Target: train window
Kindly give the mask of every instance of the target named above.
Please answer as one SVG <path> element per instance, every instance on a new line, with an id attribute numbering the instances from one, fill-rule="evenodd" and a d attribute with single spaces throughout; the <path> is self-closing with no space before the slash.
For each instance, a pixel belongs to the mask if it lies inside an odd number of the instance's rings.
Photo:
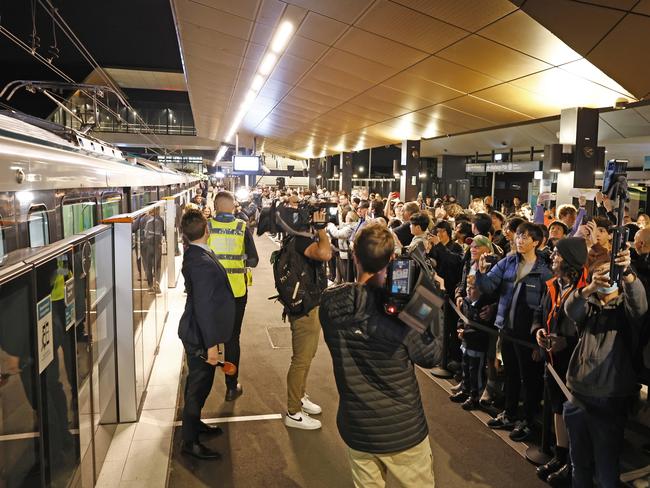
<path id="1" fill-rule="evenodd" d="M 95 212 L 96 202 L 92 200 L 68 202 L 64 201 L 62 205 L 64 238 L 91 228 L 96 224 Z"/>
<path id="2" fill-rule="evenodd" d="M 30 247 L 39 247 L 44 246 L 50 243 L 49 236 L 49 224 L 47 210 L 44 205 L 37 205 L 29 209 L 28 223 Z"/>
<path id="3" fill-rule="evenodd" d="M 102 196 L 101 206 L 102 210 L 102 218 L 106 219 L 118 214 L 121 212 L 121 206 L 122 196 L 118 194 L 111 194 L 109 195 Z"/>

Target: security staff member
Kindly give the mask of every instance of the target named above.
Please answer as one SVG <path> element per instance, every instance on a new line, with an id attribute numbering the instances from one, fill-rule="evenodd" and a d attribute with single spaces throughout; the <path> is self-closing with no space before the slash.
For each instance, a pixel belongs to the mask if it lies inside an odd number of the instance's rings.
<path id="1" fill-rule="evenodd" d="M 209 234 L 207 222 L 200 210 L 191 209 L 186 212 L 181 221 L 181 229 L 190 244 L 184 254 L 182 270 L 187 292 L 187 299 L 184 312 L 179 322 L 179 336 L 186 352 L 188 369 L 184 395 L 184 406 L 182 418 L 182 452 L 201 459 L 219 459 L 221 454 L 199 443 L 199 433 L 218 435 L 223 431 L 217 426 L 209 426 L 200 421 L 201 410 L 212 387 L 219 351 L 219 344 L 226 342 L 231 338 L 235 316 L 235 300 L 225 270 L 207 245 Z"/>
<path id="2" fill-rule="evenodd" d="M 227 191 L 220 191 L 214 198 L 215 218 L 209 220 L 209 234 L 208 245 L 226 270 L 235 299 L 235 316 L 234 327 L 231 339 L 225 345 L 225 360 L 237 365 L 237 374 L 230 376 L 225 376 L 226 386 L 225 401 L 233 401 L 244 392 L 238 381 L 240 354 L 240 334 L 247 301 L 247 267 L 256 267 L 259 259 L 252 236 L 248 230 L 244 221 L 234 216 L 236 203 L 233 194 Z"/>

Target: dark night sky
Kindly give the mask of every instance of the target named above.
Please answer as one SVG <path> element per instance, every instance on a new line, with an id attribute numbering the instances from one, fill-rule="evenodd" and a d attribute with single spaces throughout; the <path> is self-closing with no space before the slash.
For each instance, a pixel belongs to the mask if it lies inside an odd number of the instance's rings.
<path id="1" fill-rule="evenodd" d="M 134 68 L 182 72 L 182 68 L 177 39 L 169 0 L 88 0 L 51 0 L 72 29 L 102 67 Z M 58 76 L 29 54 L 13 44 L 9 39 L 0 33 L 0 86 L 17 79 L 62 81 Z M 32 26 L 31 2 L 27 0 L 0 0 L 0 24 L 29 45 Z M 79 83 L 93 70 L 57 26 L 57 39 L 61 57 L 53 63 Z M 28 94 L 23 91 L 11 100 L 11 106 L 30 114 L 45 118 L 55 107 L 44 96 Z M 41 46 L 38 50 L 45 58 L 52 41 L 52 20 L 37 2 L 36 26 Z"/>

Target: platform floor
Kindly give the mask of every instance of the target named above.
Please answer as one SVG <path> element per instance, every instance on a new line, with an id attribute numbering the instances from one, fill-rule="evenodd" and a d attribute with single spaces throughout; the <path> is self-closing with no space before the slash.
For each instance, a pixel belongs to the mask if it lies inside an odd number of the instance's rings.
<path id="1" fill-rule="evenodd" d="M 215 419 L 225 430 L 224 436 L 205 440 L 206 444 L 222 453 L 221 461 L 201 461 L 182 455 L 180 449 L 179 413 L 182 406 L 182 395 L 178 397 L 167 481 L 168 487 L 224 487 L 249 488 L 266 487 L 344 488 L 352 486 L 346 454 L 346 447 L 339 437 L 335 421 L 338 398 L 333 377 L 330 356 L 323 341 L 309 372 L 308 391 L 314 401 L 323 406 L 322 431 L 303 431 L 285 428 L 281 417 L 286 407 L 286 374 L 291 356 L 289 327 L 281 321 L 281 306 L 266 299 L 275 293 L 269 256 L 278 246 L 267 237 L 255 238 L 261 262 L 254 272 L 254 283 L 250 290 L 242 334 L 242 356 L 240 380 L 245 392 L 236 402 L 224 402 L 225 387 L 223 376 L 218 376 L 203 412 L 204 419 Z M 449 401 L 447 392 L 425 372 L 418 370 L 418 377 L 429 424 L 437 486 L 447 488 L 464 487 L 545 487 L 536 477 L 534 469 L 520 454 L 526 447 L 520 444 L 515 449 L 483 424 L 480 417 L 464 411 Z M 178 391 L 182 392 L 185 372 L 183 370 Z"/>

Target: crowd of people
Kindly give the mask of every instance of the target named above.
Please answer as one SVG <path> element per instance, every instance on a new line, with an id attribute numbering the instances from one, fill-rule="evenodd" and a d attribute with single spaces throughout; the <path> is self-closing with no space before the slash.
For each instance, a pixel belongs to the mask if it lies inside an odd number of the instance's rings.
<path id="1" fill-rule="evenodd" d="M 287 411 L 284 424 L 292 428 L 317 429 L 322 426 L 315 417 L 323 411 L 306 393 L 307 374 L 322 330 L 332 357 L 340 398 L 337 422 L 341 436 L 348 446 L 355 486 L 383 480 L 388 469 L 406 486 L 432 486 L 433 474 L 427 430 L 412 363 L 431 368 L 441 360 L 433 345 L 425 343 L 414 330 L 381 313 L 380 300 L 389 260 L 420 247 L 434 266 L 438 290 L 450 297 L 444 313 L 448 366 L 459 380 L 450 398 L 465 410 L 501 406 L 501 411 L 487 423 L 490 428 L 509 430 L 512 441 L 527 441 L 535 436 L 545 387 L 554 417 L 555 446 L 553 459 L 537 469 L 538 476 L 553 486 L 591 487 L 595 478 L 602 487 L 618 486 L 625 422 L 639 394 L 639 374 L 647 365 L 647 313 L 650 288 L 650 217 L 641 213 L 634 223 L 626 207 L 623 223 L 628 231 L 629 244 L 612 257 L 612 229 L 618 224 L 613 202 L 599 193 L 588 211 L 586 199 L 554 208 L 550 194 L 540 193 L 534 208 L 518 199 L 496 210 L 491 197 L 476 198 L 464 209 L 453 196 L 402 201 L 397 194 L 295 190 L 264 187 L 255 189 L 240 216 L 252 226 L 262 217 L 271 205 L 290 209 L 321 202 L 336 204 L 336 212 L 316 212 L 314 237 L 290 236 L 280 228 L 274 236 L 299 257 L 311 281 L 297 284 L 293 295 L 301 298 L 301 308 L 285 309 L 291 325 L 293 354 L 287 378 Z M 422 463 L 421 469 L 401 470 L 397 454 L 416 456 Z M 612 260 L 622 272 L 620 283 L 612 283 L 609 274 Z"/>

